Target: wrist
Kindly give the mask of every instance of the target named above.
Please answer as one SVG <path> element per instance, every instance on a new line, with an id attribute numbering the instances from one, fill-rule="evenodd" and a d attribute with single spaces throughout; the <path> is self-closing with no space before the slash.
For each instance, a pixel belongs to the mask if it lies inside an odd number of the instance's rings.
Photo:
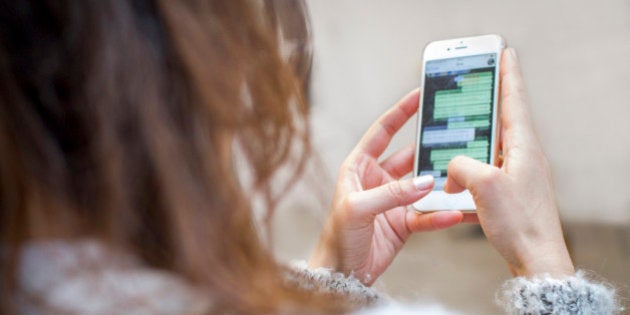
<path id="1" fill-rule="evenodd" d="M 559 278 L 572 275 L 576 272 L 567 249 L 564 245 L 562 246 L 554 246 L 547 248 L 540 246 L 534 251 L 530 251 L 521 256 L 517 263 L 509 265 L 511 271 L 514 276 L 523 277 L 531 277 L 537 275 L 546 274 L 555 278 Z"/>
<path id="2" fill-rule="evenodd" d="M 307 263 L 308 269 L 325 268 L 329 268 L 333 270 L 338 270 L 337 261 L 331 246 L 329 246 L 327 241 L 322 238 L 318 243 L 313 253 Z"/>

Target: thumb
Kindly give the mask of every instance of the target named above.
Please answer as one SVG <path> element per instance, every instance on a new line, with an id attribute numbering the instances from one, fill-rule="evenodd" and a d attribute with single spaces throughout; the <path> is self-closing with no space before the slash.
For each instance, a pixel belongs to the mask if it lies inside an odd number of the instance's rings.
<path id="1" fill-rule="evenodd" d="M 466 189 L 470 190 L 471 192 L 478 191 L 485 186 L 499 182 L 495 179 L 502 175 L 501 171 L 497 168 L 466 156 L 456 156 L 449 162 L 447 170 L 448 177 L 444 189 L 447 193 L 456 193 Z"/>
<path id="2" fill-rule="evenodd" d="M 391 182 L 368 190 L 355 192 L 348 195 L 346 201 L 349 208 L 362 214 L 367 214 L 371 216 L 375 216 L 396 207 L 402 206 L 406 206 L 418 200 L 428 194 L 432 189 L 434 185 L 434 178 L 430 175 L 426 175 L 410 179 L 400 180 Z"/>

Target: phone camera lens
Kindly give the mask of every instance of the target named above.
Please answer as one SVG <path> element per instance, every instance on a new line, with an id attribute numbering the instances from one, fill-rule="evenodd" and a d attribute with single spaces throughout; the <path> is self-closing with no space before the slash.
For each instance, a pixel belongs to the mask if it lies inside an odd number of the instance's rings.
<path id="1" fill-rule="evenodd" d="M 487 65 L 491 65 L 490 66 L 495 64 L 495 62 L 494 58 L 489 58 L 487 63 L 489 64 Z"/>

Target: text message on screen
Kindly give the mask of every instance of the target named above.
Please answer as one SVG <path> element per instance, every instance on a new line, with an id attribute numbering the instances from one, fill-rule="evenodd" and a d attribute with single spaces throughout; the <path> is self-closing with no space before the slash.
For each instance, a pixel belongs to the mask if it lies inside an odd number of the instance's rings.
<path id="1" fill-rule="evenodd" d="M 458 155 L 465 155 L 489 164 L 492 129 L 493 102 L 496 54 L 484 54 L 473 56 L 431 61 L 427 62 L 425 74 L 425 88 L 423 96 L 421 139 L 421 147 L 419 153 L 418 175 L 431 174 L 436 177 L 436 184 L 434 189 L 441 190 L 447 175 L 447 166 L 451 159 Z"/>

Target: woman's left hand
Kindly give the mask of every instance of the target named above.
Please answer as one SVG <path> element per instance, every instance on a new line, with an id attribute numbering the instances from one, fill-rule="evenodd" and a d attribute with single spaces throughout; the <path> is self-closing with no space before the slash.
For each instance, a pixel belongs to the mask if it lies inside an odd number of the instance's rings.
<path id="1" fill-rule="evenodd" d="M 464 215 L 458 211 L 435 212 L 423 214 L 407 210 L 407 206 L 420 199 L 430 192 L 434 184 L 432 176 L 425 176 L 408 179 L 400 179 L 413 170 L 414 146 L 409 146 L 381 161 L 378 160 L 389 144 L 392 138 L 408 119 L 416 113 L 418 106 L 419 90 L 415 90 L 407 95 L 373 124 L 341 166 L 339 172 L 331 210 L 317 247 L 309 262 L 310 268 L 327 267 L 347 274 L 351 274 L 369 286 L 385 271 L 410 235 L 414 232 L 435 230 L 449 227 L 460 223 Z"/>

